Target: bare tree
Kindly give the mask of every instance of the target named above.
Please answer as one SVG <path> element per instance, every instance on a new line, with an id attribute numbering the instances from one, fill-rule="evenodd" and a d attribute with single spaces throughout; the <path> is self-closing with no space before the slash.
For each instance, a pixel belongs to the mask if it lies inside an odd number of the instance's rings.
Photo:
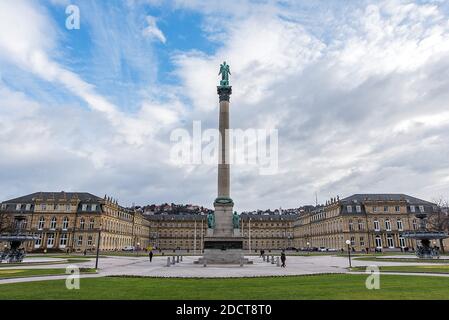
<path id="1" fill-rule="evenodd" d="M 444 200 L 441 196 L 438 200 L 434 201 L 437 205 L 437 207 L 428 217 L 427 222 L 429 230 L 434 231 L 440 232 L 444 232 L 448 231 L 449 225 L 449 214 L 448 210 L 449 206 L 449 200 Z M 440 247 L 443 253 L 445 252 L 444 248 L 443 239 L 439 239 Z"/>

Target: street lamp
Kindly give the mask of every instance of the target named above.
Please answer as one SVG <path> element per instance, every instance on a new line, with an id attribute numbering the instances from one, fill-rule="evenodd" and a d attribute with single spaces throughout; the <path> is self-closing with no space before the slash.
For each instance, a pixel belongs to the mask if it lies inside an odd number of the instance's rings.
<path id="1" fill-rule="evenodd" d="M 138 256 L 140 243 L 138 241 L 137 243 L 136 246 L 137 244 L 136 251 L 136 256 Z"/>
<path id="2" fill-rule="evenodd" d="M 350 248 L 351 242 L 350 240 L 346 240 L 345 244 L 346 243 L 348 247 L 348 253 L 349 265 L 350 269 L 352 267 L 351 262 L 351 255 L 350 250 L 351 252 Z"/>
<path id="3" fill-rule="evenodd" d="M 306 243 L 307 247 L 307 253 L 309 256 L 310 252 L 310 242 L 308 242 Z"/>
<path id="4" fill-rule="evenodd" d="M 96 254 L 96 258 L 95 269 L 98 269 L 99 252 L 100 246 L 101 230 L 102 225 L 100 224 L 98 232 L 97 247 Z"/>

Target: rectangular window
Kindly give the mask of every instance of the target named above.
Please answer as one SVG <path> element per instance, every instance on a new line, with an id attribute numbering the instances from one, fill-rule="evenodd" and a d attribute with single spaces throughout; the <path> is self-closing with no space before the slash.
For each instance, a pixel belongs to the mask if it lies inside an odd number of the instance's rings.
<path id="1" fill-rule="evenodd" d="M 92 236 L 89 236 L 88 239 L 88 246 L 92 246 L 93 240 Z"/>
<path id="2" fill-rule="evenodd" d="M 419 210 L 420 212 L 424 212 L 424 206 L 420 205 L 422 206 L 419 206 Z"/>
<path id="3" fill-rule="evenodd" d="M 391 224 L 389 220 L 388 219 L 385 221 L 385 225 L 386 231 L 391 231 Z"/>
<path id="4" fill-rule="evenodd" d="M 378 207 L 376 206 L 373 207 L 373 212 L 378 212 Z"/>
<path id="5" fill-rule="evenodd" d="M 403 224 L 401 220 L 397 220 L 397 226 L 399 231 L 403 231 Z"/>
<path id="6" fill-rule="evenodd" d="M 67 238 L 68 240 L 67 234 L 61 234 L 60 239 L 60 247 L 63 248 L 67 245 Z"/>
<path id="7" fill-rule="evenodd" d="M 348 204 L 347 208 L 347 212 L 350 213 L 352 212 L 352 206 L 349 206 Z"/>
<path id="8" fill-rule="evenodd" d="M 21 210 L 21 204 L 16 204 L 16 210 L 19 211 Z"/>
<path id="9" fill-rule="evenodd" d="M 413 214 L 415 211 L 415 206 L 410 206 L 410 210 Z"/>
<path id="10" fill-rule="evenodd" d="M 356 206 L 356 211 L 357 213 L 361 213 L 361 206 L 359 205 Z"/>
<path id="11" fill-rule="evenodd" d="M 395 212 L 400 212 L 400 206 L 395 206 Z"/>
<path id="12" fill-rule="evenodd" d="M 26 208 L 25 209 L 26 211 L 30 211 L 31 209 L 31 204 L 26 204 Z"/>
<path id="13" fill-rule="evenodd" d="M 382 240 L 380 236 L 377 236 L 375 239 L 377 249 L 378 248 L 382 248 Z"/>
<path id="14" fill-rule="evenodd" d="M 389 211 L 389 207 L 388 206 L 384 206 L 383 210 L 384 212 L 388 212 Z"/>
<path id="15" fill-rule="evenodd" d="M 387 244 L 389 248 L 394 248 L 394 242 L 392 236 L 388 236 L 387 239 Z"/>
<path id="16" fill-rule="evenodd" d="M 83 236 L 79 236 L 78 239 L 77 244 L 78 246 L 82 246 L 83 240 Z"/>
<path id="17" fill-rule="evenodd" d="M 380 226 L 379 221 L 375 220 L 377 221 L 374 221 L 374 230 L 376 231 L 380 231 Z"/>
<path id="18" fill-rule="evenodd" d="M 42 211 L 46 211 L 46 204 L 41 204 L 41 209 Z"/>
<path id="19" fill-rule="evenodd" d="M 37 239 L 35 241 L 35 248 L 39 248 L 41 246 L 42 242 L 42 234 L 39 234 Z"/>
<path id="20" fill-rule="evenodd" d="M 47 242 L 47 246 L 48 248 L 52 248 L 54 245 L 54 243 L 55 237 L 53 233 L 49 233 L 51 234 L 48 234 Z"/>
<path id="21" fill-rule="evenodd" d="M 358 224 L 359 231 L 360 230 L 364 230 L 364 226 L 363 222 L 359 221 Z"/>
<path id="22" fill-rule="evenodd" d="M 399 238 L 400 247 L 404 248 L 406 245 L 405 244 L 405 240 L 402 236 L 400 237 Z"/>
<path id="23" fill-rule="evenodd" d="M 96 204 L 92 204 L 91 207 L 91 211 L 96 211 L 97 207 L 97 205 Z"/>
<path id="24" fill-rule="evenodd" d="M 352 246 L 356 245 L 355 244 L 355 237 L 351 237 L 350 241 Z"/>
<path id="25" fill-rule="evenodd" d="M 365 245 L 364 241 L 364 237 L 360 237 L 360 246 L 364 247 L 363 246 Z"/>
<path id="26" fill-rule="evenodd" d="M 65 209 L 68 213 L 69 211 L 70 213 L 71 207 L 68 203 L 65 207 Z"/>
<path id="27" fill-rule="evenodd" d="M 87 211 L 87 204 L 82 204 L 82 211 Z"/>

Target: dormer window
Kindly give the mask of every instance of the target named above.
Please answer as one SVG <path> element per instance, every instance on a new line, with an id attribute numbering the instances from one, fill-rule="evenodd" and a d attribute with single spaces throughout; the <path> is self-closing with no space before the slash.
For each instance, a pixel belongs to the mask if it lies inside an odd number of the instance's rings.
<path id="1" fill-rule="evenodd" d="M 21 209 L 21 204 L 16 204 L 16 211 L 20 211 Z"/>
<path id="2" fill-rule="evenodd" d="M 349 206 L 347 206 L 347 211 L 348 213 L 352 213 L 352 206 L 347 205 Z"/>
<path id="3" fill-rule="evenodd" d="M 361 213 L 361 206 L 359 205 L 356 206 L 356 211 L 357 213 Z"/>
<path id="4" fill-rule="evenodd" d="M 32 210 L 31 209 L 31 204 L 26 204 L 25 210 L 28 211 Z"/>
<path id="5" fill-rule="evenodd" d="M 87 204 L 83 204 L 82 207 L 82 211 L 87 211 Z"/>
<path id="6" fill-rule="evenodd" d="M 413 205 L 410 206 L 410 210 L 413 214 L 415 211 L 415 206 Z"/>
<path id="7" fill-rule="evenodd" d="M 92 204 L 91 207 L 91 211 L 96 211 L 97 207 L 97 205 L 96 204 Z"/>
<path id="8" fill-rule="evenodd" d="M 424 212 L 424 206 L 420 205 L 422 206 L 419 206 L 419 210 L 420 212 Z"/>

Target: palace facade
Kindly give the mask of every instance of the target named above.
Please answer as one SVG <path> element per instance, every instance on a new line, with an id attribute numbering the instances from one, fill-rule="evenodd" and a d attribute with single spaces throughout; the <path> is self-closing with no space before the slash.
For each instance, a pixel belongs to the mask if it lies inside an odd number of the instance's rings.
<path id="1" fill-rule="evenodd" d="M 30 251 L 41 251 L 47 249 L 69 250 L 79 252 L 95 250 L 100 235 L 100 250 L 121 250 L 126 246 L 145 248 L 150 247 L 163 250 L 186 250 L 194 252 L 202 252 L 203 240 L 207 233 L 207 212 L 201 212 L 146 214 L 142 211 L 123 207 L 109 197 L 100 198 L 89 193 L 55 192 L 39 192 L 7 201 L 1 203 L 0 212 L 9 216 L 22 215 L 26 217 L 26 230 L 40 237 L 33 243 L 28 243 L 26 249 Z M 346 240 L 350 240 L 352 249 L 358 251 L 380 249 L 384 250 L 416 249 L 416 241 L 402 237 L 403 232 L 415 230 L 419 227 L 415 214 L 422 212 L 430 214 L 437 210 L 436 204 L 403 194 L 355 194 L 344 199 L 332 198 L 323 205 L 307 206 L 293 210 L 271 212 L 241 213 L 240 218 L 240 226 L 244 242 L 244 249 L 251 251 L 267 250 L 316 248 L 323 247 L 338 250 L 347 250 Z"/>
<path id="2" fill-rule="evenodd" d="M 343 199 L 333 198 L 321 206 L 317 206 L 315 210 L 300 215 L 295 222 L 294 230 L 295 246 L 300 248 L 315 247 L 323 247 L 341 250 L 347 248 L 346 240 L 350 240 L 352 248 L 357 251 L 380 249 L 395 249 L 408 248 L 412 250 L 416 247 L 416 240 L 402 238 L 402 232 L 418 230 L 418 220 L 414 214 L 421 212 L 431 214 L 437 210 L 436 204 L 403 194 L 356 194 Z"/>
<path id="3" fill-rule="evenodd" d="M 100 198 L 89 193 L 77 192 L 38 192 L 32 194 L 2 202 L 0 209 L 0 213 L 11 217 L 20 215 L 25 217 L 24 229 L 39 238 L 34 242 L 27 242 L 25 247 L 27 251 L 54 251 L 58 250 L 74 252 L 95 251 L 100 237 L 100 250 L 120 250 L 126 246 L 132 246 L 146 248 L 149 243 L 149 223 L 140 212 L 120 206 L 117 201 L 109 197 Z"/>

